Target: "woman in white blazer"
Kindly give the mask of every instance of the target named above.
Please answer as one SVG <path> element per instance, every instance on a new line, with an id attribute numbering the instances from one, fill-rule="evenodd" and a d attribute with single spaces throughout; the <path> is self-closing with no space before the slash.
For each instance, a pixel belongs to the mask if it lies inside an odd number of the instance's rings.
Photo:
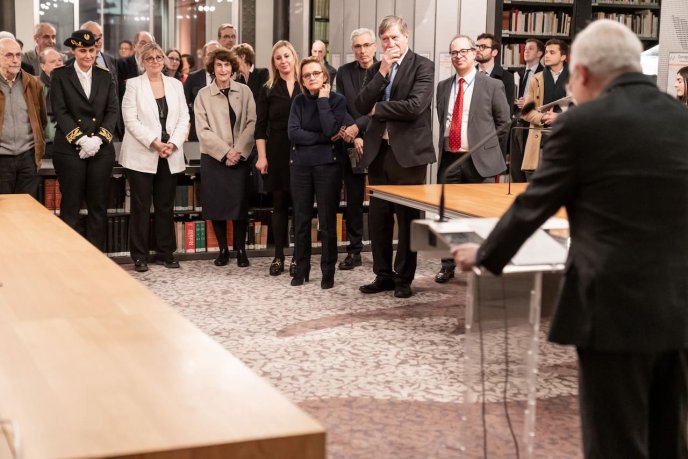
<path id="1" fill-rule="evenodd" d="M 125 169 L 131 192 L 131 210 L 129 230 L 130 253 L 138 273 L 148 271 L 150 205 L 153 200 L 156 247 L 156 262 L 168 268 L 178 268 L 179 264 L 174 257 L 176 246 L 173 217 L 173 210 L 178 174 L 185 170 L 183 147 L 189 125 L 189 114 L 181 82 L 163 74 L 166 57 L 159 45 L 152 43 L 143 46 L 141 57 L 144 68 L 144 74 L 126 81 L 126 89 L 122 104 L 122 114 L 125 126 L 125 132 L 121 147 L 120 162 Z"/>
<path id="2" fill-rule="evenodd" d="M 233 220 L 234 247 L 239 267 L 248 267 L 249 263 L 245 248 L 248 204 L 246 191 L 251 164 L 248 160 L 253 148 L 256 117 L 255 103 L 249 86 L 235 82 L 233 78 L 239 67 L 237 56 L 228 49 L 220 48 L 209 54 L 206 69 L 213 77 L 212 83 L 199 91 L 194 102 L 195 124 L 201 150 L 201 174 L 202 178 L 201 197 L 204 218 L 212 221 L 214 231 L 218 241 L 220 253 L 215 262 L 216 266 L 225 266 L 229 259 L 228 242 L 226 236 L 227 220 Z"/>

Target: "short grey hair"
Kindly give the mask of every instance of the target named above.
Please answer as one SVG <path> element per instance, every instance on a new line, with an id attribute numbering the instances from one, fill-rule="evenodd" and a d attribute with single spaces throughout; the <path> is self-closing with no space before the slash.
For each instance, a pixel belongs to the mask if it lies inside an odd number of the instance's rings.
<path id="1" fill-rule="evenodd" d="M 15 35 L 8 31 L 0 31 L 0 39 L 5 38 L 10 38 L 16 41 Z"/>
<path id="2" fill-rule="evenodd" d="M 54 52 L 55 53 L 62 59 L 63 57 L 62 53 L 61 53 L 57 50 L 54 48 L 50 47 L 45 49 L 39 53 L 39 60 L 40 64 L 45 64 L 49 54 Z"/>
<path id="3" fill-rule="evenodd" d="M 380 23 L 378 29 L 378 35 L 381 36 L 389 29 L 396 25 L 399 29 L 402 34 L 408 36 L 409 32 L 408 26 L 406 22 L 403 18 L 399 16 L 390 15 L 383 18 Z"/>
<path id="4" fill-rule="evenodd" d="M 451 46 L 456 40 L 461 39 L 465 39 L 469 42 L 470 46 L 470 48 L 474 49 L 476 47 L 475 42 L 472 38 L 466 35 L 460 34 L 456 34 L 451 40 L 448 47 L 450 52 L 451 50 Z"/>
<path id="5" fill-rule="evenodd" d="M 350 40 L 353 44 L 354 39 L 359 36 L 360 36 L 364 35 L 368 33 L 372 40 L 375 40 L 375 35 L 374 31 L 368 28 L 360 28 L 352 31 L 350 36 Z"/>
<path id="6" fill-rule="evenodd" d="M 640 57 L 644 47 L 636 35 L 626 26 L 614 21 L 606 19 L 601 19 L 593 22 L 577 35 L 572 45 L 570 55 L 572 69 L 576 65 L 583 65 L 594 77 L 603 77 L 628 72 L 641 72 Z"/>

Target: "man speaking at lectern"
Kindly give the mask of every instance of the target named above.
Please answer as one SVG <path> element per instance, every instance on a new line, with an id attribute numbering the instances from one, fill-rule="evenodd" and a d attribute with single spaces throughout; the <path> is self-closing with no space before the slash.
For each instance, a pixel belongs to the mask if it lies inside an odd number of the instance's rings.
<path id="1" fill-rule="evenodd" d="M 555 315 L 551 322 L 550 341 L 577 346 L 579 365 L 579 395 L 585 458 L 687 458 L 686 421 L 688 414 L 688 134 L 688 110 L 655 87 L 640 71 L 641 42 L 624 26 L 608 20 L 595 21 L 576 37 L 572 49 L 570 88 L 579 106 L 560 116 L 542 155 L 542 162 L 527 190 L 518 197 L 481 246 L 461 245 L 452 249 L 455 260 L 465 271 L 476 264 L 498 275 L 527 238 L 561 206 L 566 206 L 571 232 L 571 243 Z"/>

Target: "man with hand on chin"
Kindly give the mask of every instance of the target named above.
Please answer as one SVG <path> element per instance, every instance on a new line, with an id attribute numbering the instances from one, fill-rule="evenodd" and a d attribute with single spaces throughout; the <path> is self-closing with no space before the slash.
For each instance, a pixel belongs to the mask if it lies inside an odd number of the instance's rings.
<path id="1" fill-rule="evenodd" d="M 397 16 L 387 16 L 380 23 L 378 32 L 383 52 L 381 60 L 369 69 L 367 82 L 360 91 L 355 104 L 358 111 L 371 117 L 364 139 L 364 149 L 360 167 L 368 167 L 370 185 L 414 185 L 426 183 L 427 165 L 436 161 L 432 138 L 431 106 L 433 94 L 434 63 L 408 49 L 409 31 L 405 20 Z M 373 261 L 374 281 L 359 288 L 362 293 L 371 294 L 393 290 L 395 297 L 406 298 L 412 296 L 411 283 L 414 279 L 418 255 L 410 250 L 410 228 L 412 220 L 420 218 L 420 211 L 371 197 L 369 216 Z M 393 263 L 393 232 L 395 214 L 398 222 L 398 240 L 397 253 Z"/>

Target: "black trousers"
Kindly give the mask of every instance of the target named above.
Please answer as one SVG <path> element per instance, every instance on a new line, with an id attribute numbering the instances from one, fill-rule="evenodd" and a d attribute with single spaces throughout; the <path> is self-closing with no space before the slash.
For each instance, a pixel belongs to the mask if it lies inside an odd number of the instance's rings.
<path id="1" fill-rule="evenodd" d="M 110 178 L 115 161 L 114 149 L 102 149 L 94 156 L 83 160 L 74 152 L 67 153 L 55 151 L 53 157 L 53 162 L 62 195 L 60 210 L 60 218 L 68 225 L 81 233 L 88 240 L 101 251 L 105 251 L 106 247 L 107 227 L 107 208 L 109 196 Z M 86 220 L 85 234 L 79 223 L 79 210 L 85 198 L 88 213 Z"/>
<path id="2" fill-rule="evenodd" d="M 518 121 L 515 129 L 512 129 L 510 137 L 510 174 L 513 183 L 526 183 L 526 177 L 525 172 L 521 170 L 525 147 L 529 132 L 528 128 L 530 124 L 524 121 Z"/>
<path id="3" fill-rule="evenodd" d="M 438 169 L 438 184 L 444 177 L 444 183 L 449 183 L 453 184 L 462 183 L 481 183 L 487 180 L 479 174 L 471 158 L 469 158 L 455 170 L 451 172 L 445 177 L 446 170 L 463 156 L 449 151 L 443 151 L 440 165 Z M 453 258 L 441 258 L 442 268 L 455 269 L 455 264 Z"/>
<path id="4" fill-rule="evenodd" d="M 373 257 L 373 270 L 376 275 L 381 278 L 393 279 L 396 283 L 410 283 L 414 280 L 417 263 L 417 253 L 410 251 L 410 233 L 411 221 L 420 218 L 420 211 L 409 207 L 376 198 L 371 198 L 369 212 L 369 228 L 371 239 L 371 246 Z M 369 185 L 416 185 L 425 183 L 427 165 L 408 167 L 401 166 L 395 158 L 390 146 L 384 140 L 379 152 L 369 167 Z M 394 218 L 396 214 L 398 229 L 398 241 L 396 257 L 392 265 Z"/>
<path id="5" fill-rule="evenodd" d="M 579 392 L 584 452 L 586 459 L 620 458 L 629 459 L 688 459 L 688 450 L 686 434 L 688 410 L 688 349 L 654 353 L 615 353 L 579 349 Z"/>
<path id="6" fill-rule="evenodd" d="M 317 203 L 318 224 L 322 239 L 321 271 L 323 275 L 334 275 L 337 258 L 337 243 L 336 216 L 339 204 L 341 177 L 341 164 L 338 162 L 315 166 L 300 166 L 292 165 L 290 169 L 290 180 L 294 214 L 295 244 L 294 253 L 297 266 L 297 274 L 304 275 L 310 271 L 311 245 L 311 222 L 313 213 L 314 197 Z"/>
<path id="7" fill-rule="evenodd" d="M 159 259 L 168 261 L 173 259 L 176 248 L 176 243 L 174 225 L 174 204 L 178 174 L 171 174 L 167 159 L 163 158 L 158 158 L 157 170 L 155 174 L 126 169 L 126 176 L 130 186 L 131 198 L 131 206 L 129 232 L 130 253 L 132 260 L 147 260 L 149 253 L 149 238 L 150 208 L 152 199 L 154 210 L 154 222 L 156 254 Z"/>
<path id="8" fill-rule="evenodd" d="M 347 238 L 349 244 L 346 251 L 351 254 L 360 254 L 362 249 L 363 227 L 363 203 L 365 187 L 365 174 L 354 174 L 348 156 L 344 155 L 344 163 L 342 167 L 343 173 L 344 184 L 346 192 L 346 207 L 345 214 Z"/>
<path id="9" fill-rule="evenodd" d="M 35 161 L 35 151 L 33 148 L 18 155 L 0 155 L 0 194 L 29 194 L 37 199 L 39 178 Z"/>

